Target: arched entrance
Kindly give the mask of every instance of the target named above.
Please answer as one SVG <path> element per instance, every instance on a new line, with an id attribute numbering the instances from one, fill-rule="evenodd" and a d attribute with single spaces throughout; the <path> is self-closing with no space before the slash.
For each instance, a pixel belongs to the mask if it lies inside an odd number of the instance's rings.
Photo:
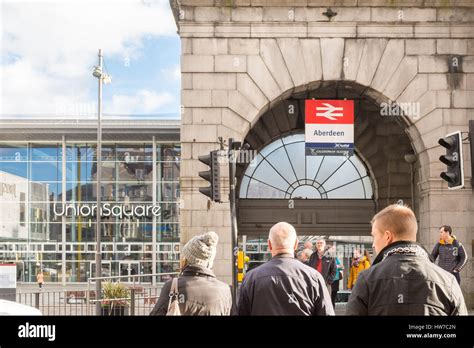
<path id="1" fill-rule="evenodd" d="M 416 168 L 405 160 L 407 154 L 414 154 L 409 137 L 405 132 L 406 125 L 402 116 L 381 116 L 382 103 L 389 100 L 370 89 L 350 81 L 327 81 L 321 84 L 317 83 L 282 98 L 262 114 L 245 137 L 245 142 L 259 154 L 252 163 L 239 165 L 237 170 L 238 184 L 238 222 L 240 235 L 264 235 L 276 221 L 287 221 L 295 225 L 300 235 L 344 235 L 353 236 L 368 235 L 370 231 L 369 221 L 376 211 L 389 204 L 401 201 L 417 209 L 413 183 Z M 355 103 L 355 155 L 349 158 L 337 156 L 306 156 L 304 152 L 304 100 L 313 99 L 353 99 Z"/>

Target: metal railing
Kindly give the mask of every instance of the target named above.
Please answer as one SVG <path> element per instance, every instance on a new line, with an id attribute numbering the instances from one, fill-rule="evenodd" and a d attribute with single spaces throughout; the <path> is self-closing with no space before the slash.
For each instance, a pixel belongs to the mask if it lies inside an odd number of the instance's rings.
<path id="1" fill-rule="evenodd" d="M 127 297 L 119 299 L 96 299 L 96 291 L 91 289 L 92 284 L 97 278 L 89 278 L 87 285 L 81 288 L 76 287 L 72 288 L 54 291 L 38 290 L 27 292 L 18 292 L 10 294 L 1 294 L 4 299 L 7 295 L 11 300 L 15 299 L 16 302 L 34 307 L 40 310 L 43 315 L 68 316 L 101 315 L 149 315 L 159 297 L 162 286 L 165 280 L 159 282 L 154 286 L 149 282 L 141 282 L 137 281 L 140 277 L 165 276 L 169 276 L 178 275 L 177 271 L 176 272 L 164 273 L 137 275 L 102 277 L 101 280 L 118 280 L 129 279 L 132 281 L 126 282 L 122 282 L 127 288 Z M 101 313 L 97 313 L 95 304 L 99 301 L 103 304 Z M 127 303 L 126 309 L 122 310 L 118 310 L 123 302 Z M 111 302 L 115 305 L 110 306 Z"/>
<path id="2" fill-rule="evenodd" d="M 120 311 L 116 314 L 117 312 L 113 310 L 114 304 L 117 309 L 117 304 L 120 304 L 124 302 L 130 302 L 129 315 L 148 315 L 159 297 L 159 293 L 157 293 L 157 287 L 147 288 L 141 286 L 141 282 L 137 285 L 136 279 L 143 277 L 171 276 L 180 274 L 177 272 L 170 272 L 166 273 L 145 274 L 137 275 L 112 276 L 88 278 L 86 297 L 86 315 L 92 315 L 91 306 L 99 301 L 104 305 L 113 304 L 108 308 L 112 315 L 127 315 L 127 311 Z M 96 293 L 90 290 L 91 284 L 93 281 L 100 280 L 114 280 L 127 279 L 133 284 L 128 288 L 129 294 L 128 298 L 110 299 L 103 299 L 101 295 L 99 299 L 91 299 L 90 295 Z M 103 309 L 102 314 L 106 314 Z M 95 315 L 100 315 L 96 311 Z"/>

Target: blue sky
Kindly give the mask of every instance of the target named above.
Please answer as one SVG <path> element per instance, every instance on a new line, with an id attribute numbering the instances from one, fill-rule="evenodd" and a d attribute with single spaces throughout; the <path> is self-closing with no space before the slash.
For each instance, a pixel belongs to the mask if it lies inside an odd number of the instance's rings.
<path id="1" fill-rule="evenodd" d="M 57 0 L 48 2 L 36 1 L 2 1 L 0 7 L 1 52 L 0 71 L 1 84 L 0 97 L 0 117 L 8 115 L 43 115 L 53 117 L 69 116 L 84 117 L 95 114 L 97 109 L 97 81 L 92 75 L 93 66 L 97 64 L 98 49 L 102 47 L 107 71 L 112 77 L 112 83 L 104 86 L 103 101 L 104 114 L 136 115 L 141 114 L 173 114 L 179 118 L 180 78 L 179 68 L 180 42 L 168 0 Z"/>
<path id="2" fill-rule="evenodd" d="M 105 61 L 108 71 L 113 79 L 111 84 L 104 87 L 103 98 L 104 96 L 104 112 L 107 112 L 106 104 L 113 105 L 113 97 L 119 95 L 123 96 L 132 95 L 141 90 L 154 91 L 160 95 L 169 95 L 170 101 L 165 103 L 159 107 L 147 109 L 141 108 L 139 111 L 143 113 L 179 113 L 180 77 L 180 68 L 179 64 L 180 48 L 180 42 L 178 36 L 174 37 L 147 37 L 142 40 L 143 46 L 141 56 L 135 60 L 125 57 L 115 55 L 109 58 L 105 56 Z M 119 108 L 107 111 L 109 112 L 121 113 Z M 169 100 L 165 96 L 164 100 Z"/>

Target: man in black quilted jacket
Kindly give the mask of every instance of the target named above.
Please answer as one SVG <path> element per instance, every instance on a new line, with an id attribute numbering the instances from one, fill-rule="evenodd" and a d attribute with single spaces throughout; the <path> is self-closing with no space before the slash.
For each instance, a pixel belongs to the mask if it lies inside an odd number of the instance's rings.
<path id="1" fill-rule="evenodd" d="M 372 221 L 373 248 L 377 254 L 372 266 L 359 274 L 346 308 L 346 315 L 436 315 L 445 316 L 464 315 L 468 314 L 461 288 L 453 275 L 434 264 L 431 260 L 429 252 L 421 245 L 415 241 L 418 227 L 415 215 L 409 207 L 398 205 L 390 205 L 375 215 Z"/>
<path id="2" fill-rule="evenodd" d="M 452 235 L 452 228 L 448 225 L 441 226 L 439 231 L 440 235 L 440 240 L 435 246 L 431 254 L 434 261 L 439 257 L 438 266 L 454 275 L 460 285 L 461 280 L 459 273 L 467 263 L 467 258 L 465 249 L 461 242 L 458 241 L 454 235 Z"/>

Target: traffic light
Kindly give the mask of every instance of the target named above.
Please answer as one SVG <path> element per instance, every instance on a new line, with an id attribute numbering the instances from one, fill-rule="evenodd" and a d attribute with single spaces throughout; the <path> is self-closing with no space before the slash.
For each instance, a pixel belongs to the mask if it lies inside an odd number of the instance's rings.
<path id="1" fill-rule="evenodd" d="M 238 252 L 237 263 L 238 277 L 238 281 L 240 284 L 243 280 L 246 269 L 246 265 L 248 264 L 250 260 L 248 256 L 246 256 L 242 250 L 239 250 Z"/>
<path id="2" fill-rule="evenodd" d="M 446 135 L 446 137 L 439 139 L 438 143 L 446 149 L 446 155 L 440 156 L 439 160 L 443 163 L 447 165 L 447 171 L 440 174 L 441 178 L 448 182 L 448 189 L 458 189 L 464 187 L 463 161 L 462 152 L 462 139 L 460 130 Z"/>
<path id="3" fill-rule="evenodd" d="M 203 187 L 199 188 L 199 191 L 213 200 L 211 201 L 219 202 L 221 201 L 220 182 L 220 177 L 219 154 L 219 150 L 214 150 L 216 151 L 211 151 L 209 155 L 199 156 L 199 161 L 209 166 L 211 170 L 203 171 L 199 171 L 199 176 L 204 179 L 210 183 L 210 187 Z"/>

